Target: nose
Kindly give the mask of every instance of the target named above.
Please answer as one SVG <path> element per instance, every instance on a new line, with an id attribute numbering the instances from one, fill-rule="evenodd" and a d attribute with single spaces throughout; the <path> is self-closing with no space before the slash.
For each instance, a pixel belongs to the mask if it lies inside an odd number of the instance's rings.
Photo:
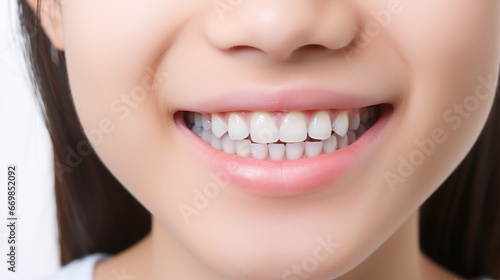
<path id="1" fill-rule="evenodd" d="M 209 17 L 205 26 L 206 36 L 212 45 L 222 50 L 232 51 L 249 49 L 261 52 L 274 59 L 281 60 L 290 59 L 296 52 L 311 50 L 333 51 L 341 49 L 350 44 L 356 36 L 356 18 L 350 1 L 336 0 L 236 0 L 227 1 L 219 0 L 214 2 L 214 15 Z M 217 6 L 217 2 L 222 6 Z"/>

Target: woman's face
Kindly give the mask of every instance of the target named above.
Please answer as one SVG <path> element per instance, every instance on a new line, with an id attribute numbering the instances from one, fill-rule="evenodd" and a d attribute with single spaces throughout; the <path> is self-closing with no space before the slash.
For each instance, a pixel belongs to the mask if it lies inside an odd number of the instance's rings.
<path id="1" fill-rule="evenodd" d="M 323 279 L 343 274 L 366 258 L 398 228 L 445 179 L 466 155 L 481 131 L 491 107 L 498 74 L 499 1 L 434 1 L 382 0 L 320 1 L 304 0 L 122 1 L 72 0 L 62 2 L 62 31 L 72 94 L 80 121 L 97 154 L 116 177 L 154 216 L 165 228 L 154 228 L 174 236 L 202 263 L 230 279 L 303 279 L 307 276 Z"/>

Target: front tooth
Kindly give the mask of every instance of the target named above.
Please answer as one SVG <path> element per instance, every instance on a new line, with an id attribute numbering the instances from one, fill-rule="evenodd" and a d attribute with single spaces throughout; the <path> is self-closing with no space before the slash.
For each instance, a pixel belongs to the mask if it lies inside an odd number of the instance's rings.
<path id="1" fill-rule="evenodd" d="M 284 146 L 286 146 L 286 156 L 288 160 L 295 160 L 300 159 L 303 157 L 305 148 L 305 142 L 299 142 L 297 143 L 288 143 Z"/>
<path id="2" fill-rule="evenodd" d="M 261 143 L 273 143 L 278 141 L 279 137 L 279 131 L 276 124 L 275 120 L 269 113 L 265 112 L 254 112 L 252 115 L 250 127 L 250 134 L 252 142 Z"/>
<path id="3" fill-rule="evenodd" d="M 347 133 L 349 127 L 349 123 L 348 112 L 346 111 L 341 111 L 336 117 L 332 125 L 332 130 L 340 136 L 345 136 Z"/>
<path id="4" fill-rule="evenodd" d="M 354 115 L 351 119 L 349 123 L 349 130 L 357 130 L 359 127 L 361 119 L 359 111 L 354 114 Z"/>
<path id="5" fill-rule="evenodd" d="M 202 115 L 202 125 L 205 130 L 210 130 L 211 128 L 211 123 L 209 119 L 206 115 Z"/>
<path id="6" fill-rule="evenodd" d="M 230 139 L 230 138 L 226 133 L 222 138 L 222 151 L 227 152 L 225 153 L 235 154 L 236 152 L 236 146 L 234 141 Z"/>
<path id="7" fill-rule="evenodd" d="M 318 142 L 305 141 L 305 153 L 306 157 L 312 157 L 320 155 L 322 151 L 323 147 L 323 143 L 318 141 Z"/>
<path id="8" fill-rule="evenodd" d="M 315 139 L 322 140 L 328 139 L 330 137 L 332 129 L 331 126 L 331 122 L 330 117 L 328 111 L 321 111 L 316 114 L 316 115 L 311 122 L 308 128 L 308 133 L 310 137 Z"/>
<path id="9" fill-rule="evenodd" d="M 285 152 L 285 145 L 283 144 L 269 144 L 269 155 L 271 160 L 283 160 Z"/>
<path id="10" fill-rule="evenodd" d="M 251 149 L 252 157 L 256 159 L 263 160 L 267 158 L 268 152 L 268 146 L 267 144 L 253 143 L 251 145 Z"/>
<path id="11" fill-rule="evenodd" d="M 196 127 L 202 127 L 202 115 L 199 113 L 194 113 L 194 122 Z"/>
<path id="12" fill-rule="evenodd" d="M 212 126 L 212 131 L 214 135 L 218 138 L 221 138 L 222 135 L 227 132 L 228 129 L 227 124 L 224 120 L 224 119 L 219 116 L 218 114 L 214 113 L 212 113 L 212 118 L 211 122 Z"/>
<path id="13" fill-rule="evenodd" d="M 210 144 L 212 147 L 218 150 L 222 150 L 222 143 L 221 139 L 219 139 L 216 135 L 212 133 L 211 135 Z"/>
<path id="14" fill-rule="evenodd" d="M 249 157 L 252 153 L 251 148 L 251 144 L 250 140 L 246 139 L 245 140 L 241 140 L 236 142 L 236 154 L 239 156 L 245 157 Z"/>
<path id="15" fill-rule="evenodd" d="M 299 142 L 304 141 L 307 137 L 307 127 L 303 113 L 296 111 L 292 111 L 294 112 L 289 112 L 283 121 L 279 133 L 279 139 L 283 142 Z"/>
<path id="16" fill-rule="evenodd" d="M 241 140 L 247 138 L 249 134 L 249 128 L 245 121 L 240 114 L 236 113 L 232 113 L 229 115 L 228 122 L 228 131 L 229 137 L 233 140 Z"/>
<path id="17" fill-rule="evenodd" d="M 323 147 L 324 153 L 329 153 L 334 151 L 337 149 L 338 143 L 337 137 L 334 135 L 333 135 L 328 139 L 323 141 Z"/>

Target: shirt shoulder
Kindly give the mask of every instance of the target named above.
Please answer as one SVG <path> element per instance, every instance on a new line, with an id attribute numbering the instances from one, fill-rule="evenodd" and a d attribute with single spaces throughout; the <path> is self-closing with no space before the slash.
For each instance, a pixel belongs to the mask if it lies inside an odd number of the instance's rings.
<path id="1" fill-rule="evenodd" d="M 97 262 L 106 258 L 110 257 L 111 255 L 103 253 L 95 253 L 79 259 L 74 260 L 65 266 L 55 273 L 47 277 L 39 279 L 42 280 L 65 280 L 69 279 L 74 280 L 93 280 L 93 276 L 94 268 Z"/>

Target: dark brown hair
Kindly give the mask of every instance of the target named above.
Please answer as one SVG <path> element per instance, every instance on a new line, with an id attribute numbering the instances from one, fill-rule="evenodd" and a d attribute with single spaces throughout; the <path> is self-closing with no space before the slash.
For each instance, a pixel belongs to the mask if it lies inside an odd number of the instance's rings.
<path id="1" fill-rule="evenodd" d="M 55 52 L 39 23 L 40 0 L 36 15 L 24 0 L 18 0 L 20 21 L 26 43 L 26 53 L 32 73 L 32 79 L 45 111 L 45 119 L 54 148 L 55 190 L 62 266 L 73 260 L 95 252 L 117 253 L 137 242 L 150 231 L 151 217 L 144 207 L 134 199 L 112 175 L 91 148 L 78 120 L 69 88 L 64 52 Z M 500 103 L 496 97 L 486 126 L 471 151 L 459 166 L 421 208 L 420 229 L 421 248 L 430 257 L 445 267 L 465 277 L 488 276 L 500 279 L 500 167 L 499 163 L 500 155 Z M 78 148 L 90 150 L 78 163 L 77 168 L 66 164 L 68 155 Z"/>
<path id="2" fill-rule="evenodd" d="M 151 217 L 149 213 L 112 175 L 92 150 L 78 120 L 70 92 L 64 53 L 55 51 L 38 22 L 41 1 L 37 1 L 37 16 L 25 0 L 18 0 L 21 26 L 26 43 L 27 59 L 31 67 L 33 81 L 36 91 L 43 103 L 46 124 L 53 144 L 55 176 L 55 190 L 61 259 L 62 266 L 73 260 L 95 252 L 117 253 L 137 242 L 150 231 Z M 78 155 L 79 159 L 74 155 L 77 150 L 83 151 L 83 156 Z M 67 159 L 73 154 L 73 159 Z"/>

